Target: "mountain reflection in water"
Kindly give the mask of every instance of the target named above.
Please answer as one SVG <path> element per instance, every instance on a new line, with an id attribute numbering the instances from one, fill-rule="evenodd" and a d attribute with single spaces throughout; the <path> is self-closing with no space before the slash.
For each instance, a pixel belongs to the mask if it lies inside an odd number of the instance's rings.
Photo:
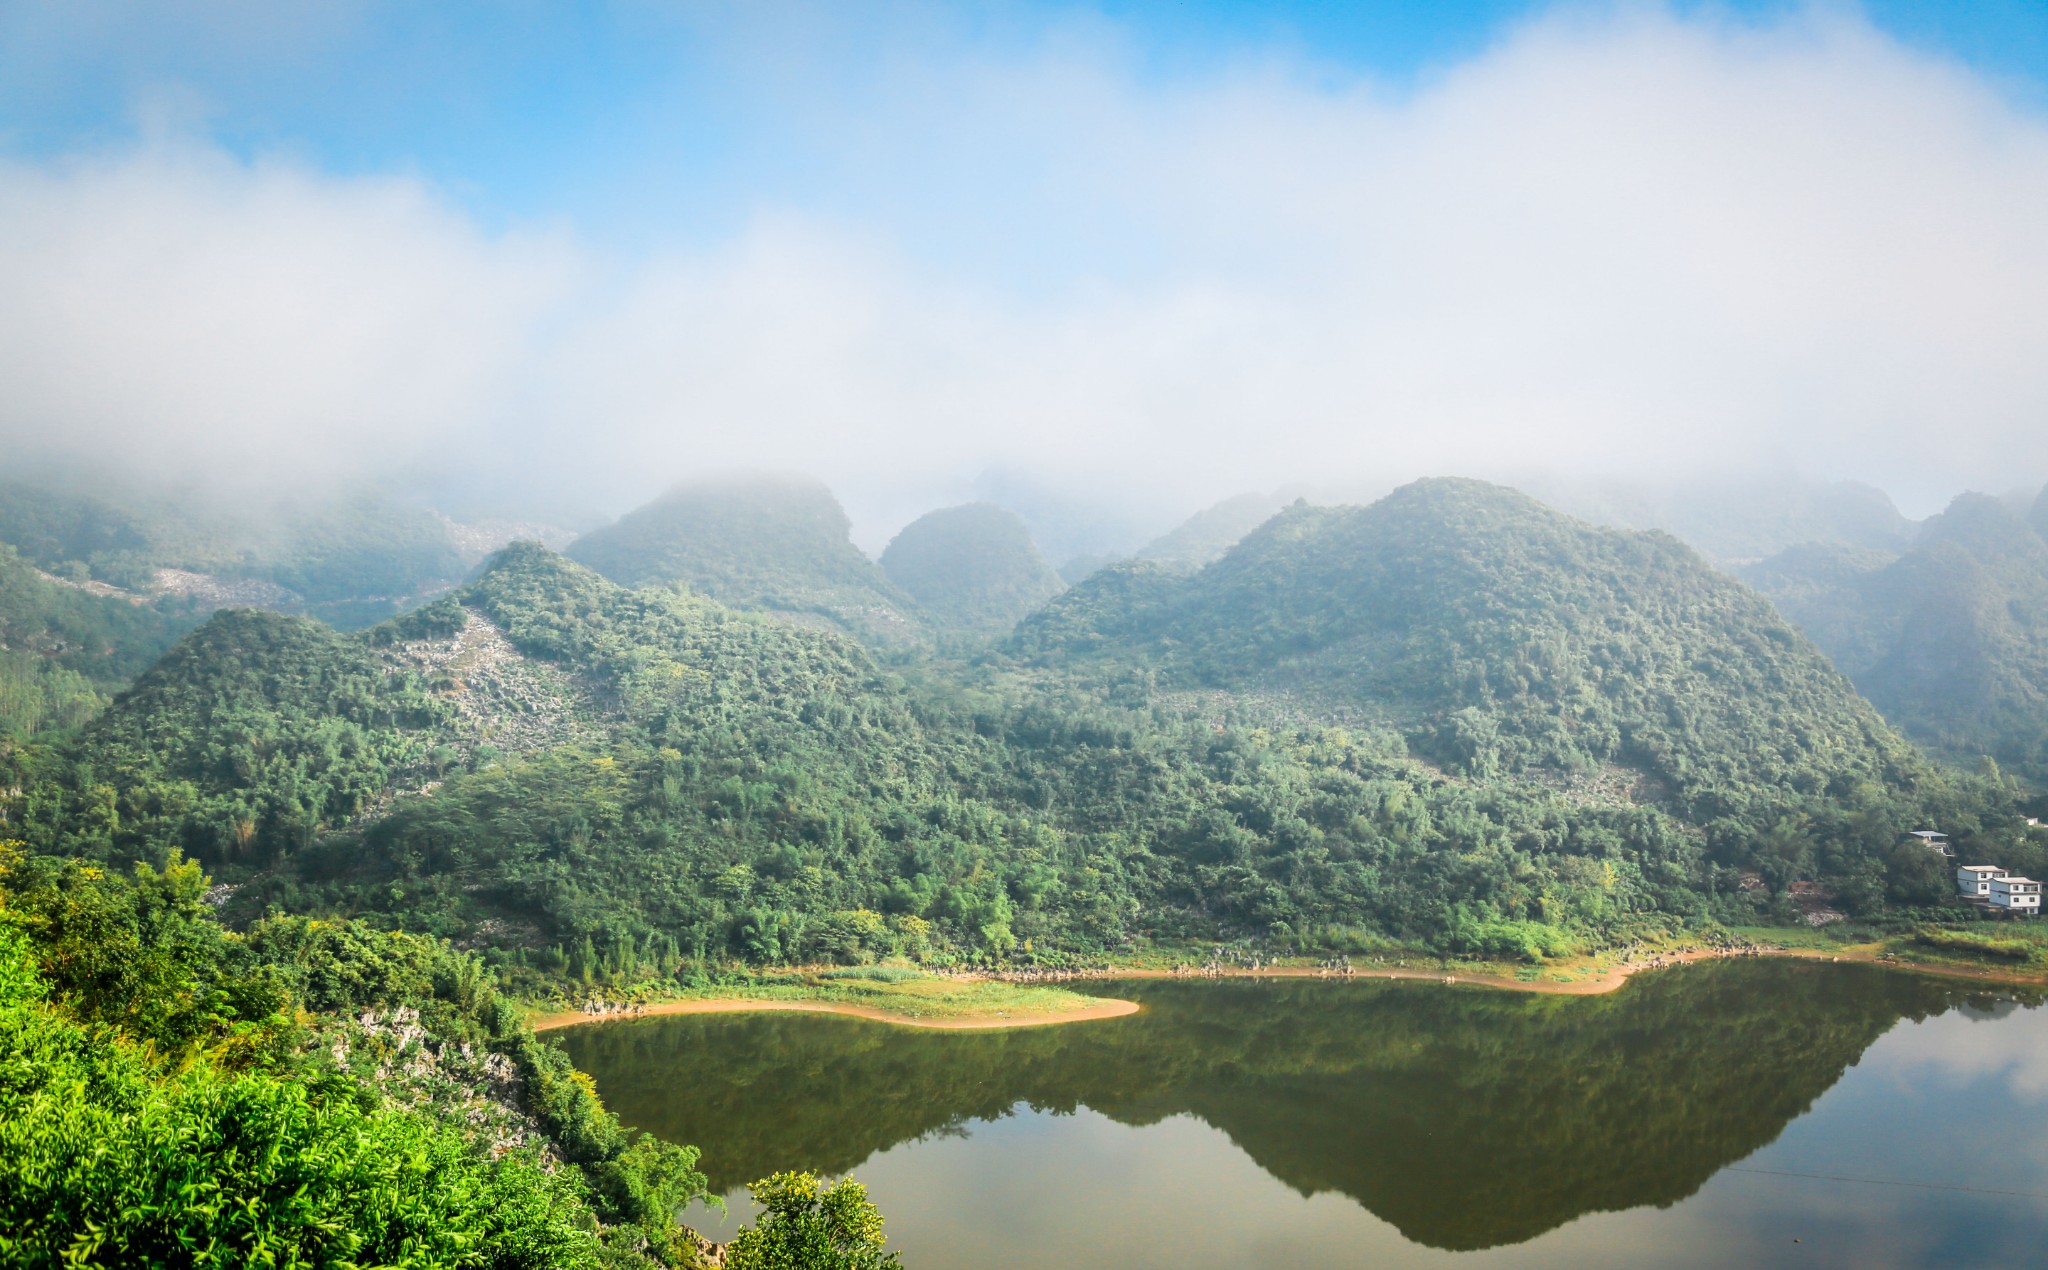
<path id="1" fill-rule="evenodd" d="M 1086 1107 L 1135 1127 L 1187 1113 L 1226 1133 L 1259 1167 L 1302 1194 L 1347 1194 L 1416 1243 L 1460 1251 L 1522 1242 L 1587 1213 L 1677 1203 L 1721 1169 L 1769 1144 L 1892 1025 L 1955 1006 L 1957 990 L 1936 980 L 1864 967 L 1758 960 L 1644 976 L 1607 997 L 1548 996 L 1415 983 L 1303 981 L 1139 981 L 1103 986 L 1106 993 L 1139 999 L 1147 1009 L 1126 1019 L 1008 1032 L 926 1032 L 831 1016 L 783 1014 L 671 1016 L 573 1029 L 562 1040 L 623 1119 L 671 1140 L 703 1144 L 713 1189 L 725 1191 L 781 1168 L 843 1173 L 893 1145 L 1004 1117 L 1020 1106 L 1057 1113 Z"/>

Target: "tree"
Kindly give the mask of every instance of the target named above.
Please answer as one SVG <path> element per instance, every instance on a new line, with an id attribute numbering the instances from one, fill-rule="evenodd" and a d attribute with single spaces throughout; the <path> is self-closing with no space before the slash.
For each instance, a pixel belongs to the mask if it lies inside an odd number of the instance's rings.
<path id="1" fill-rule="evenodd" d="M 750 1194 L 764 1210 L 755 1225 L 742 1228 L 727 1250 L 725 1265 L 731 1270 L 877 1270 L 901 1265 L 898 1254 L 884 1251 L 883 1217 L 867 1197 L 865 1187 L 848 1178 L 826 1187 L 811 1173 L 780 1172 L 748 1186 Z"/>

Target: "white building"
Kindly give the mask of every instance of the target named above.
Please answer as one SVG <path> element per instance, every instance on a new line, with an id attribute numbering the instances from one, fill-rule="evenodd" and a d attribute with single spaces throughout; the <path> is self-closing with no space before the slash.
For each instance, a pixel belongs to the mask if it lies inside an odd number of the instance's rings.
<path id="1" fill-rule="evenodd" d="M 1964 897 L 1989 898 L 1991 881 L 2009 876 L 2007 871 L 1997 866 L 1985 865 L 1970 865 L 1957 868 L 1957 882 L 1959 893 Z"/>
<path id="2" fill-rule="evenodd" d="M 2005 909 L 2017 915 L 2024 914 L 2040 915 L 2042 899 L 2042 884 L 2031 879 L 2007 875 L 1991 880 L 1989 895 L 1992 906 Z"/>

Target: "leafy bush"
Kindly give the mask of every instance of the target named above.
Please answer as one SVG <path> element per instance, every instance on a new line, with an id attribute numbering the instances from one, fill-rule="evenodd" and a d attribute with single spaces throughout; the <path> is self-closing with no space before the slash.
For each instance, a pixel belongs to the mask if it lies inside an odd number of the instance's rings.
<path id="1" fill-rule="evenodd" d="M 142 863 L 127 880 L 91 865 L 32 856 L 0 843 L 0 1225 L 0 1264 L 56 1265 L 111 1249 L 144 1263 L 174 1264 L 196 1249 L 232 1264 L 510 1266 L 690 1264 L 695 1240 L 674 1216 L 705 1193 L 695 1151 L 624 1129 L 558 1048 L 538 1041 L 477 958 L 434 939 L 343 922 L 280 916 L 259 923 L 246 938 L 220 928 L 204 900 L 211 884 L 195 864 L 173 856 L 160 871 Z"/>
<path id="2" fill-rule="evenodd" d="M 825 1187 L 810 1173 L 779 1172 L 749 1185 L 749 1194 L 764 1210 L 754 1225 L 742 1228 L 727 1249 L 725 1265 L 731 1270 L 879 1270 L 900 1265 L 899 1254 L 884 1251 L 883 1216 L 867 1198 L 865 1187 L 849 1178 Z"/>
<path id="3" fill-rule="evenodd" d="M 459 1128 L 421 1115 L 371 1106 L 341 1089 L 313 1087 L 269 1073 L 227 1074 L 204 1060 L 179 1073 L 157 1067 L 137 1048 L 101 1028 L 71 1023 L 43 1003 L 47 987 L 33 968 L 32 948 L 21 932 L 0 926 L 0 1261 L 23 1268 L 95 1263 L 114 1255 L 131 1264 L 389 1265 L 507 1267 L 596 1266 L 603 1263 L 594 1223 L 576 1221 L 587 1210 L 580 1173 L 545 1170 L 530 1151 L 490 1160 L 466 1141 Z"/>

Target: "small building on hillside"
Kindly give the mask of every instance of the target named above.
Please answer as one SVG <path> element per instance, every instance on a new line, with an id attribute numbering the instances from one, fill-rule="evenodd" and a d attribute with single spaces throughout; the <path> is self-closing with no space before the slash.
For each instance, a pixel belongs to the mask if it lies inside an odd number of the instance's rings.
<path id="1" fill-rule="evenodd" d="M 1991 879 L 1989 896 L 1991 905 L 2017 915 L 2040 915 L 2042 899 L 2042 883 L 2027 878 L 2007 875 Z"/>
<path id="2" fill-rule="evenodd" d="M 1998 866 L 1986 865 L 1970 865 L 1957 868 L 1957 883 L 1959 894 L 1967 898 L 1988 898 L 1990 894 L 1990 884 L 1995 879 L 2008 877 L 2008 872 Z"/>
<path id="3" fill-rule="evenodd" d="M 1954 852 L 1947 842 L 1947 835 L 1931 830 L 1912 831 L 1912 836 L 1920 840 L 1921 844 L 1943 856 L 1953 856 Z"/>

